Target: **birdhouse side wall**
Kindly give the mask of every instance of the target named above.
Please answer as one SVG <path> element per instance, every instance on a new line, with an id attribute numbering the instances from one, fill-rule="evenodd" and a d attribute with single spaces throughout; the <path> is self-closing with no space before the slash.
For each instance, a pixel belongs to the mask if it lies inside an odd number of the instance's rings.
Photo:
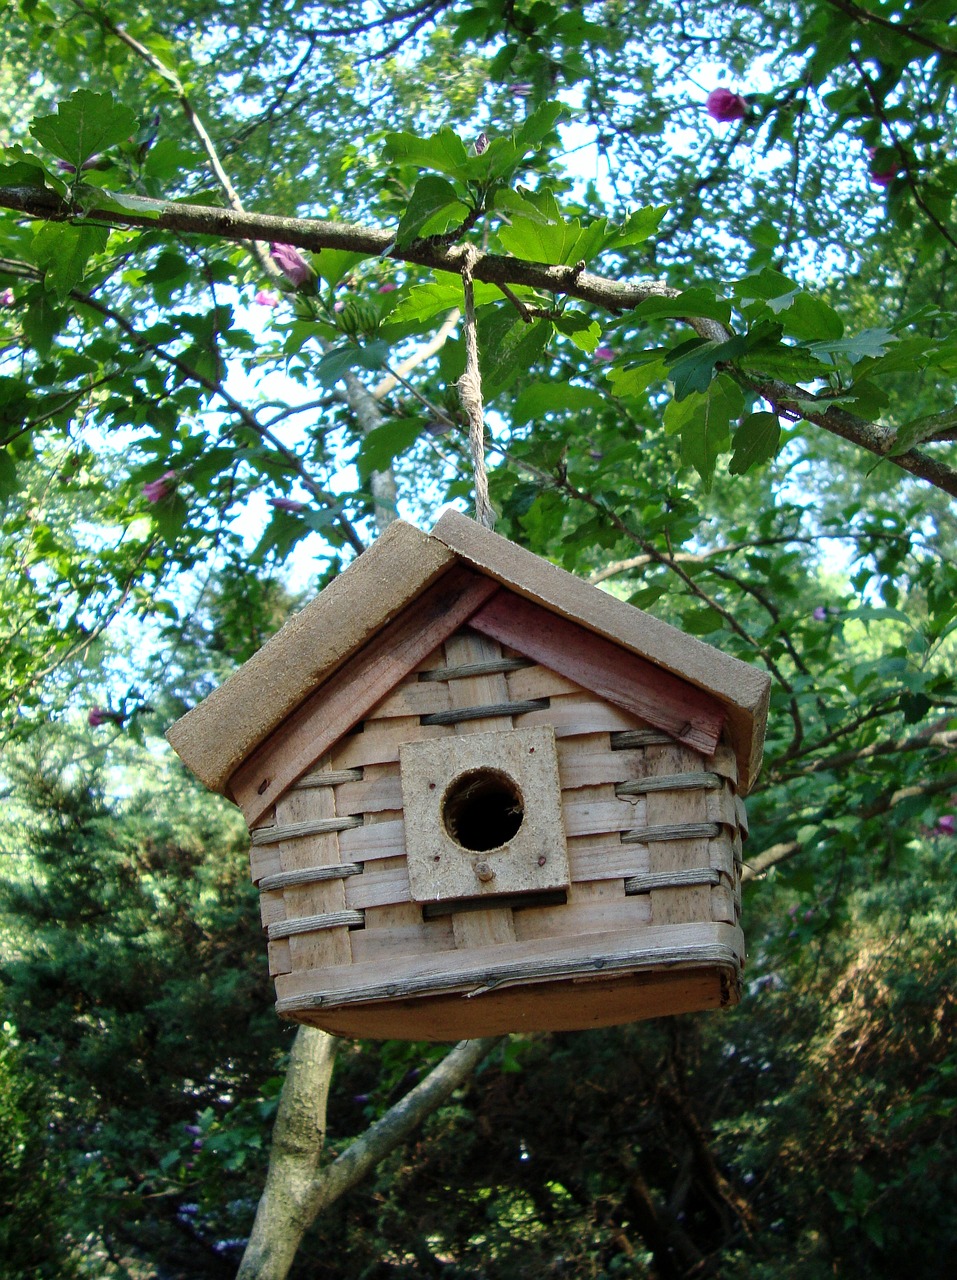
<path id="1" fill-rule="evenodd" d="M 726 925 L 740 964 L 742 948 L 738 931 L 742 808 L 735 798 L 735 755 L 724 743 L 708 758 L 519 652 L 465 626 L 446 639 L 284 794 L 252 833 L 251 868 L 258 886 L 280 1009 L 295 1017 L 298 1005 L 392 998 L 406 990 L 468 990 L 490 965 L 524 964 L 524 980 L 535 981 L 536 956 L 545 981 L 574 941 L 575 957 L 626 953 L 656 940 L 710 935 L 705 926 Z M 562 901 L 521 897 L 463 900 L 431 915 L 410 897 L 399 751 L 401 743 L 549 726 L 555 735 L 570 883 Z"/>

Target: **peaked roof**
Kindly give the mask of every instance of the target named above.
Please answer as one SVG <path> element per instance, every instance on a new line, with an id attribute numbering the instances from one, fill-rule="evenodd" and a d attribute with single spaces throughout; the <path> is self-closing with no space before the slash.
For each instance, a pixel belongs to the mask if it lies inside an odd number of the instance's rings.
<path id="1" fill-rule="evenodd" d="M 429 535 L 399 520 L 215 691 L 168 730 L 168 740 L 194 774 L 211 789 L 228 795 L 230 778 L 255 749 L 314 692 L 430 586 L 456 565 L 470 568 L 559 617 L 564 618 L 711 695 L 726 713 L 726 728 L 738 760 L 740 792 L 746 793 L 760 769 L 770 685 L 767 674 L 617 599 L 479 525 L 452 509 L 441 517 Z"/>

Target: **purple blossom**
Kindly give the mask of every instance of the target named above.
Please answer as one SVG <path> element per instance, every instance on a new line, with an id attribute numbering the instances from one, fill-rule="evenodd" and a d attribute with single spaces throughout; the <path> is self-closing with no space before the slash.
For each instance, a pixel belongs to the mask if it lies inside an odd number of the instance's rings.
<path id="1" fill-rule="evenodd" d="M 957 817 L 953 814 L 944 814 L 939 817 L 936 824 L 937 830 L 942 833 L 953 836 L 957 831 Z"/>
<path id="2" fill-rule="evenodd" d="M 386 282 L 379 286 L 377 292 L 382 293 L 388 293 L 398 290 L 398 285 L 393 282 Z"/>
<path id="3" fill-rule="evenodd" d="M 176 470 L 169 470 L 158 479 L 143 484 L 143 494 L 149 503 L 156 504 L 168 496 L 175 490 L 178 478 Z"/>
<path id="4" fill-rule="evenodd" d="M 902 170 L 902 165 L 892 154 L 888 155 L 887 150 L 874 147 L 869 147 L 867 153 L 870 161 L 869 176 L 874 184 L 883 187 L 888 187 Z"/>
<path id="5" fill-rule="evenodd" d="M 596 360 L 603 361 L 613 361 L 617 353 L 615 349 L 606 345 L 600 345 L 595 350 L 593 355 Z"/>
<path id="6" fill-rule="evenodd" d="M 0 292 L 0 306 L 5 307 L 13 307 L 15 304 L 15 296 L 11 288 L 7 288 Z"/>
<path id="7" fill-rule="evenodd" d="M 272 257 L 287 279 L 298 288 L 314 280 L 314 273 L 312 269 L 302 256 L 292 245 L 279 243 L 271 243 L 271 250 Z"/>
<path id="8" fill-rule="evenodd" d="M 94 153 L 80 165 L 80 171 L 88 170 L 98 166 L 104 158 L 100 153 Z M 76 174 L 78 168 L 72 163 L 58 158 L 55 163 L 58 171 L 62 173 Z"/>
<path id="9" fill-rule="evenodd" d="M 873 183 L 881 187 L 888 187 L 893 182 L 897 175 L 899 169 L 895 166 L 881 171 L 870 170 L 870 178 Z"/>
<path id="10" fill-rule="evenodd" d="M 742 119 L 747 115 L 747 104 L 743 98 L 726 87 L 719 87 L 712 91 L 706 99 L 706 108 L 710 116 L 715 120 L 722 123 Z"/>
<path id="11" fill-rule="evenodd" d="M 812 617 L 815 621 L 822 622 L 827 620 L 828 612 L 826 606 L 818 606 L 813 610 Z"/>
<path id="12" fill-rule="evenodd" d="M 283 497 L 275 497 L 268 500 L 270 505 L 275 509 L 281 511 L 295 513 L 301 512 L 307 508 L 308 504 L 291 498 Z"/>
<path id="13" fill-rule="evenodd" d="M 121 713 L 111 712 L 97 705 L 90 709 L 87 719 L 90 727 L 99 727 L 107 723 L 113 723 L 122 726 L 123 720 Z"/>
<path id="14" fill-rule="evenodd" d="M 279 295 L 273 291 L 262 289 L 257 291 L 254 300 L 254 304 L 265 307 L 273 308 L 279 305 Z"/>

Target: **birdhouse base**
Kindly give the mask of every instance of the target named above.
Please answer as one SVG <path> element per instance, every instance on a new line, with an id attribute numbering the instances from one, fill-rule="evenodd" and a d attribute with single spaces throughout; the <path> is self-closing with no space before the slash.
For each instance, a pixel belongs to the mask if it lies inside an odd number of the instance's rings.
<path id="1" fill-rule="evenodd" d="M 347 1036 L 449 1040 L 509 1032 L 582 1029 L 730 1005 L 737 1001 L 743 942 L 740 929 L 725 923 L 649 926 L 640 931 L 597 934 L 584 938 L 543 938 L 534 943 L 501 943 L 472 948 L 467 952 L 397 960 L 386 977 L 374 966 L 351 966 L 348 971 L 315 970 L 279 976 L 277 1010 L 286 1017 Z"/>
<path id="2" fill-rule="evenodd" d="M 729 1007 L 739 1002 L 740 984 L 734 968 L 712 968 L 676 972 L 633 974 L 612 979 L 593 978 L 572 982 L 547 982 L 470 997 L 457 995 L 379 1002 L 366 1002 L 335 1009 L 284 1011 L 285 1017 L 345 1037 L 447 1041 L 509 1033 L 561 1032 L 593 1029 L 675 1014 Z"/>

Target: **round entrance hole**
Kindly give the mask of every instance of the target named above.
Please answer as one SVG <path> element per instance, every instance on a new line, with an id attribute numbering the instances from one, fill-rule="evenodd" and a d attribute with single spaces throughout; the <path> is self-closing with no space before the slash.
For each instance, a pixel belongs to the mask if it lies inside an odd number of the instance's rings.
<path id="1" fill-rule="evenodd" d="M 442 801 L 442 817 L 449 836 L 464 849 L 477 852 L 495 849 L 505 844 L 517 834 L 524 820 L 524 801 L 519 787 L 506 773 L 493 769 L 477 769 L 460 775 L 448 786 Z"/>

